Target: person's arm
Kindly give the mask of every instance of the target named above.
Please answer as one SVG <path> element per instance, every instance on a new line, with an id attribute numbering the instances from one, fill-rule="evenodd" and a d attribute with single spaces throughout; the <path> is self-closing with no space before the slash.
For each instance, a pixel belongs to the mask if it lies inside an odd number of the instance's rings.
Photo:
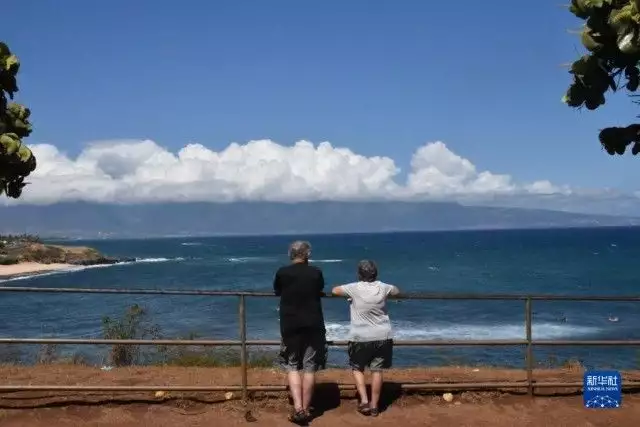
<path id="1" fill-rule="evenodd" d="M 389 286 L 388 295 L 392 296 L 396 296 L 400 294 L 400 291 L 398 287 L 394 285 L 387 285 Z"/>
<path id="2" fill-rule="evenodd" d="M 273 286 L 274 292 L 276 296 L 280 296 L 282 291 L 282 287 L 281 284 L 279 271 L 277 272 L 276 272 L 273 283 Z"/>
<path id="3" fill-rule="evenodd" d="M 332 295 L 351 298 L 349 287 L 349 285 L 338 285 L 333 287 L 332 291 Z"/>
<path id="4" fill-rule="evenodd" d="M 317 288 L 319 295 L 323 297 L 326 295 L 324 291 L 325 283 L 325 281 L 322 273 L 320 270 L 319 275 L 319 277 L 317 283 Z"/>
<path id="5" fill-rule="evenodd" d="M 342 284 L 337 286 L 334 286 L 332 289 L 332 295 L 339 296 L 346 296 L 346 294 L 344 292 Z"/>

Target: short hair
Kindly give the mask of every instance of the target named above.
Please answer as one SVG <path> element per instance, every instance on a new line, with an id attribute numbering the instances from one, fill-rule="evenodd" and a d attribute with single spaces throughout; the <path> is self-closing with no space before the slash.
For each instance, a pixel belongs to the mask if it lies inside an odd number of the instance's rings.
<path id="1" fill-rule="evenodd" d="M 309 242 L 305 241 L 295 241 L 290 244 L 288 253 L 290 260 L 301 259 L 308 260 L 311 255 L 311 246 Z"/>
<path id="2" fill-rule="evenodd" d="M 359 281 L 369 282 L 373 282 L 377 280 L 378 272 L 377 266 L 373 261 L 369 260 L 363 260 L 358 263 L 357 273 Z"/>

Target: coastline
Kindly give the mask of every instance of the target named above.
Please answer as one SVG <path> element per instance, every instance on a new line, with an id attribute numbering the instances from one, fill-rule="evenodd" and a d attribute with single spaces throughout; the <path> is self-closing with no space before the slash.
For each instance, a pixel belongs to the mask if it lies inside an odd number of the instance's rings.
<path id="1" fill-rule="evenodd" d="M 23 262 L 18 264 L 6 265 L 0 265 L 0 279 L 6 279 L 53 271 L 65 270 L 75 267 L 71 264 L 61 263 L 53 263 L 49 264 L 34 262 Z"/>
<path id="2" fill-rule="evenodd" d="M 0 280 L 4 280 L 27 277 L 55 271 L 71 271 L 83 267 L 99 265 L 111 265 L 123 262 L 137 261 L 135 258 L 118 258 L 107 256 L 94 248 L 86 246 L 71 246 L 42 243 L 36 236 L 0 236 Z"/>

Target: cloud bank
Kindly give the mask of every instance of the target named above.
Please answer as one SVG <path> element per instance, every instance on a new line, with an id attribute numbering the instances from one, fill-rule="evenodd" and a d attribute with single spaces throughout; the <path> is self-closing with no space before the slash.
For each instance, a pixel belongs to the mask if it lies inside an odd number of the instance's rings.
<path id="1" fill-rule="evenodd" d="M 150 140 L 117 140 L 91 144 L 75 158 L 71 158 L 53 145 L 41 144 L 30 146 L 38 158 L 38 167 L 30 177 L 22 198 L 12 203 L 29 203 L 46 204 L 64 201 L 81 201 L 129 203 L 201 201 L 226 202 L 245 200 L 259 201 L 368 200 L 443 200 L 508 196 L 570 194 L 572 189 L 543 180 L 529 183 L 518 183 L 511 176 L 478 170 L 471 161 L 454 153 L 442 142 L 432 142 L 418 148 L 413 155 L 406 179 L 399 183 L 400 169 L 390 157 L 366 157 L 346 148 L 335 147 L 326 141 L 316 145 L 307 141 L 300 141 L 291 146 L 282 145 L 270 140 L 254 140 L 242 145 L 233 143 L 218 153 L 200 144 L 189 144 L 174 154 Z"/>

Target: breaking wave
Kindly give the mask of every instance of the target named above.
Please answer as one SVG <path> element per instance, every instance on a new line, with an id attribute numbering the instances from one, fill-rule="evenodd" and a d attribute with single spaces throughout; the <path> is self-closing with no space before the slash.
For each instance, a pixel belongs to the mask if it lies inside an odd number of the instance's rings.
<path id="1" fill-rule="evenodd" d="M 253 257 L 232 257 L 226 258 L 227 261 L 233 263 L 237 263 L 258 262 L 271 262 L 275 261 L 275 259 L 271 257 L 262 257 L 257 256 Z"/>
<path id="2" fill-rule="evenodd" d="M 262 263 L 273 262 L 279 261 L 277 257 L 252 256 L 248 256 L 244 257 L 231 257 L 225 258 L 227 262 L 235 263 L 239 263 L 258 262 Z M 317 260 L 313 259 L 308 260 L 312 263 L 339 263 L 344 261 L 341 259 L 319 259 Z"/>
<path id="3" fill-rule="evenodd" d="M 523 323 L 513 324 L 474 325 L 470 324 L 422 324 L 400 322 L 392 322 L 393 334 L 395 339 L 453 340 L 514 339 L 525 339 L 525 329 Z M 599 332 L 599 328 L 566 324 L 556 324 L 548 322 L 538 323 L 534 322 L 532 326 L 533 337 L 537 339 L 556 339 L 589 335 Z M 326 323 L 327 338 L 331 340 L 342 340 L 348 338 L 349 328 L 349 323 Z"/>
<path id="4" fill-rule="evenodd" d="M 91 269 L 106 268 L 120 266 L 149 263 L 158 263 L 176 261 L 182 261 L 185 259 L 181 257 L 173 258 L 161 258 L 136 258 L 135 261 L 125 261 L 112 264 L 106 264 L 83 266 L 75 266 L 68 268 L 52 271 L 40 272 L 12 277 L 4 279 L 0 279 L 0 283 L 32 279 L 56 275 L 72 273 Z"/>

